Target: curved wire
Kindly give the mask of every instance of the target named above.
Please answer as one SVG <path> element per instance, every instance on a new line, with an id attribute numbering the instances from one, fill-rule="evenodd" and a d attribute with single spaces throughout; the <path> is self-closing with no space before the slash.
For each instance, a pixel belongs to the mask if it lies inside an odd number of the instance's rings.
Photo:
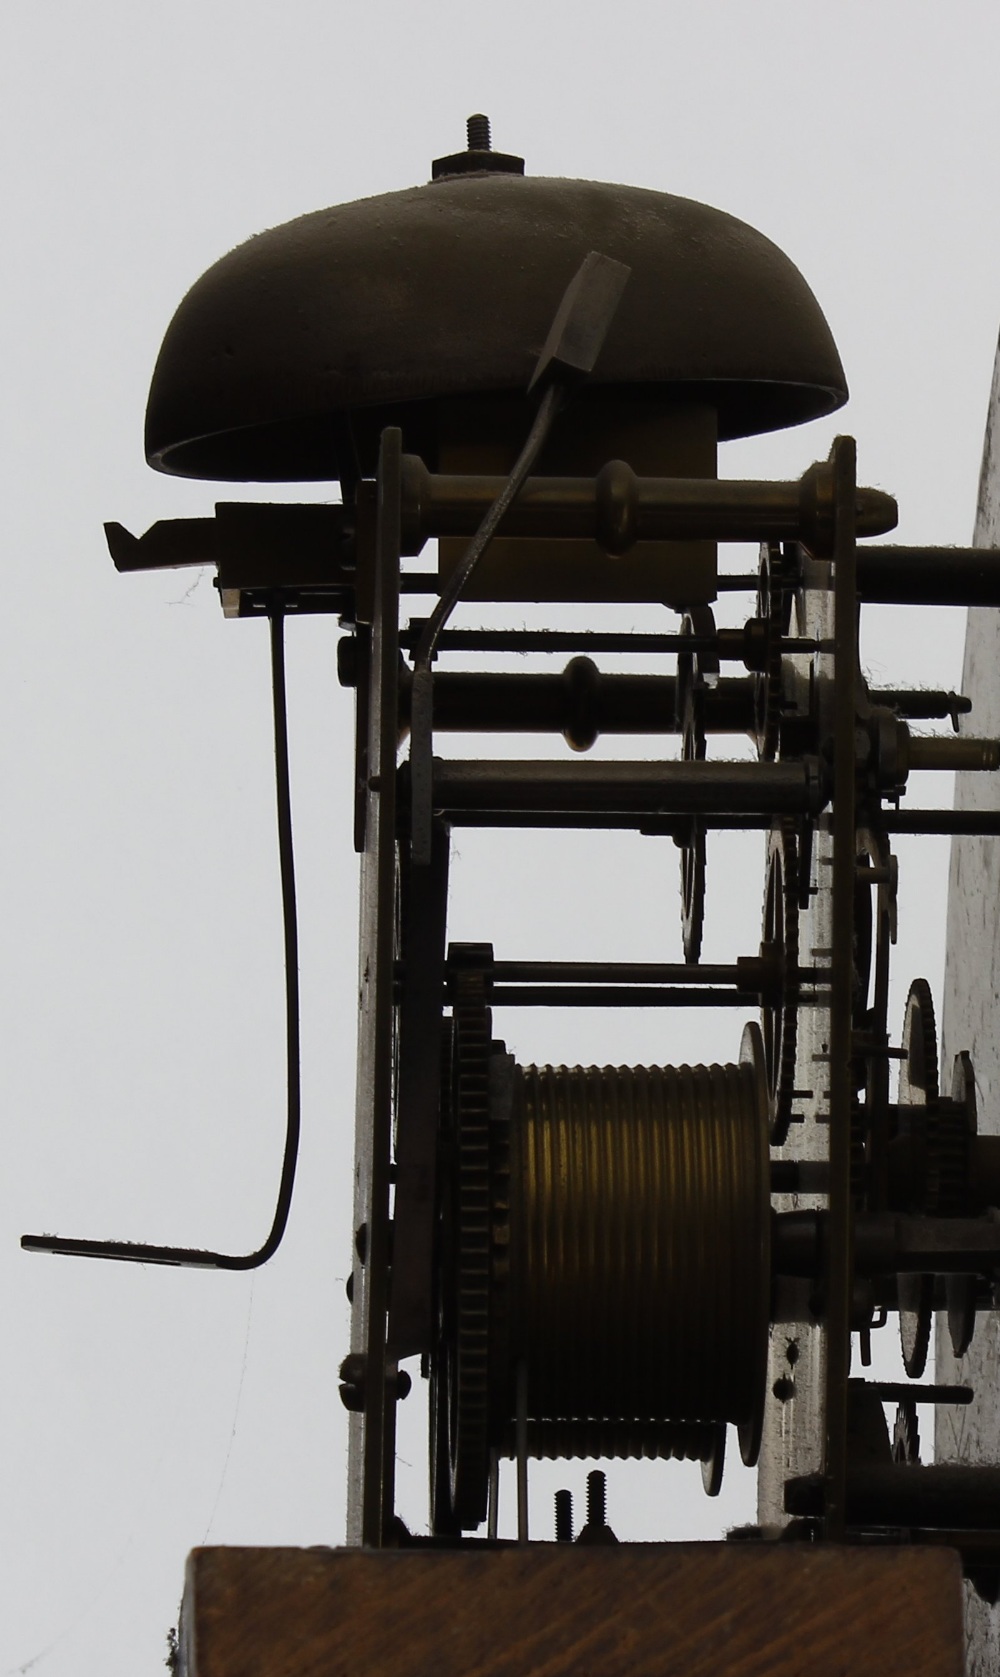
<path id="1" fill-rule="evenodd" d="M 545 391 L 524 445 L 507 480 L 484 516 L 461 561 L 442 590 L 439 600 L 425 624 L 414 654 L 414 669 L 419 670 L 429 667 L 433 660 L 440 635 L 474 571 L 493 538 L 501 521 L 524 484 L 546 441 L 553 422 L 565 400 L 565 389 L 554 381 Z"/>
<path id="2" fill-rule="evenodd" d="M 279 595 L 269 608 L 278 843 L 283 922 L 287 1073 L 287 1107 L 285 1144 L 276 1206 L 270 1230 L 262 1245 L 246 1255 L 133 1242 L 84 1240 L 43 1235 L 26 1235 L 21 1238 L 22 1249 L 162 1265 L 245 1271 L 259 1268 L 275 1254 L 285 1233 L 293 1194 L 301 1123 L 301 1089 L 297 920 L 290 794 L 284 643 L 284 605 Z"/>

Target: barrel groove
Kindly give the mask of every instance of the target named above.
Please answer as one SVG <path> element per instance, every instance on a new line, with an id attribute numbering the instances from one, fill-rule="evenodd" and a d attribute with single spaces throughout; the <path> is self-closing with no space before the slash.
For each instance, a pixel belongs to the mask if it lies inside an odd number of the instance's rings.
<path id="1" fill-rule="evenodd" d="M 514 1370 L 523 1359 L 528 1375 L 529 1452 L 548 1456 L 708 1456 L 720 1422 L 748 1426 L 762 1402 L 761 1343 L 766 1343 L 769 1301 L 766 1112 L 752 1065 L 667 1067 L 514 1067 L 510 1156 L 509 1388 L 502 1448 L 512 1449 Z"/>

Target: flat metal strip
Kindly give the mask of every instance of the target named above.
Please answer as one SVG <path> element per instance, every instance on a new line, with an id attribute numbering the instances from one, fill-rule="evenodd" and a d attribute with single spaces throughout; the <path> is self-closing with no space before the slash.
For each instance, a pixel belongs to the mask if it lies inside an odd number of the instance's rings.
<path id="1" fill-rule="evenodd" d="M 832 803 L 832 947 L 829 1087 L 830 1151 L 829 1246 L 826 1282 L 826 1537 L 833 1539 L 843 1537 L 846 1508 L 847 1385 L 850 1369 L 850 1318 L 853 1274 L 850 1185 L 852 1086 L 853 933 L 856 851 L 856 749 L 855 724 L 858 639 L 856 540 L 856 443 L 850 437 L 837 438 L 831 453 L 834 481 L 834 781 Z"/>
<path id="2" fill-rule="evenodd" d="M 394 1407 L 386 1392 L 386 1327 L 389 1215 L 389 1174 L 392 1122 L 396 855 L 395 808 L 396 787 L 401 433 L 392 427 L 383 434 L 380 456 L 372 634 L 368 697 L 368 764 L 359 938 L 359 1008 L 355 1145 L 355 1232 L 365 1258 L 355 1273 L 351 1349 L 365 1357 L 364 1410 L 351 1416 L 349 1439 L 347 1542 L 379 1547 L 391 1509 L 394 1456 Z"/>

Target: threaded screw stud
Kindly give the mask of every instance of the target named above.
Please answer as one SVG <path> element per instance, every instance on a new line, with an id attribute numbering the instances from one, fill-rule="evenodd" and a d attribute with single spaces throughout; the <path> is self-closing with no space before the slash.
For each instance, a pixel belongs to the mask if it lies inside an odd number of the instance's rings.
<path id="1" fill-rule="evenodd" d="M 587 1477 L 587 1524 L 593 1528 L 603 1528 L 606 1524 L 606 1476 L 602 1470 L 594 1470 Z"/>
<path id="2" fill-rule="evenodd" d="M 467 147 L 469 151 L 478 151 L 489 152 L 491 148 L 491 138 L 490 123 L 487 116 L 481 113 L 472 115 L 467 118 Z"/>
<path id="3" fill-rule="evenodd" d="M 573 1517 L 572 1494 L 568 1489 L 562 1489 L 555 1492 L 555 1537 L 557 1542 L 573 1543 Z"/>

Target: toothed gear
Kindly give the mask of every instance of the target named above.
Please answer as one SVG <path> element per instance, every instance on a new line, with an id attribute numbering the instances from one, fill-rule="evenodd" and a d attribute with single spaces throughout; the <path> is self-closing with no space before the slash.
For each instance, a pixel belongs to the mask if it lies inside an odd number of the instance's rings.
<path id="1" fill-rule="evenodd" d="M 491 1210 L 489 1096 L 490 1013 L 481 1000 L 473 1000 L 467 992 L 482 988 L 482 974 L 462 974 L 458 984 L 467 993 L 454 1008 L 454 1095 L 457 1197 L 454 1242 L 454 1341 L 447 1381 L 448 1423 L 451 1501 L 455 1522 L 463 1529 L 474 1529 L 486 1518 L 489 1471 L 488 1428 L 492 1219 Z"/>
<path id="2" fill-rule="evenodd" d="M 961 1154 L 955 1137 L 947 1162 L 947 1175 L 943 1170 L 947 1192 L 954 1194 L 957 1176 L 961 1171 L 961 1196 L 956 1198 L 962 1213 L 968 1210 L 970 1158 L 972 1141 L 979 1130 L 974 1069 L 970 1054 L 963 1052 L 956 1056 L 953 1067 L 952 1098 L 955 1105 L 950 1114 L 955 1128 L 961 1130 Z M 977 1321 L 977 1277 L 973 1275 L 948 1275 L 945 1280 L 948 1325 L 953 1351 L 956 1357 L 964 1356 L 972 1343 Z"/>
<path id="3" fill-rule="evenodd" d="M 793 544 L 765 543 L 760 546 L 758 582 L 758 616 L 770 616 L 772 609 L 777 605 L 779 626 L 782 636 L 790 632 L 794 595 L 798 572 L 798 554 Z"/>
<path id="4" fill-rule="evenodd" d="M 903 1364 L 909 1379 L 919 1379 L 925 1371 L 933 1319 L 934 1279 L 932 1275 L 905 1273 L 897 1277 L 897 1295 L 900 1340 Z"/>
<path id="5" fill-rule="evenodd" d="M 437 1316 L 436 1354 L 429 1361 L 429 1488 L 432 1532 L 437 1535 L 457 1535 L 459 1530 L 452 1509 L 449 1451 L 449 1374 L 448 1359 L 442 1349 L 453 1340 L 453 1302 L 443 1287 L 436 1300 Z M 450 1160 L 454 1144 L 453 1107 L 453 1021 L 448 1017 L 442 1021 L 440 1104 L 438 1144 L 440 1176 L 447 1182 L 451 1177 Z M 450 1276 L 453 1261 L 454 1225 L 454 1206 L 450 1203 L 440 1206 L 437 1239 L 437 1273 Z"/>
<path id="6" fill-rule="evenodd" d="M 852 1014 L 855 1027 L 862 1030 L 867 1029 L 870 1023 L 868 1005 L 875 945 L 875 928 L 876 916 L 872 898 L 872 883 L 868 876 L 877 866 L 864 836 L 859 836 L 856 853 L 852 950 L 853 985 Z"/>
<path id="7" fill-rule="evenodd" d="M 963 1357 L 971 1346 L 977 1322 L 977 1277 L 968 1275 L 950 1275 L 945 1278 L 948 1326 L 953 1352 L 956 1357 Z"/>
<path id="8" fill-rule="evenodd" d="M 930 1158 L 934 1139 L 934 1127 L 938 1115 L 939 1085 L 937 1038 L 932 995 L 926 979 L 918 978 L 911 984 L 905 1007 L 902 1040 L 903 1057 L 900 1063 L 897 1104 L 901 1131 L 905 1123 L 910 1134 L 922 1141 Z M 919 1378 L 925 1370 L 933 1318 L 934 1276 L 927 1274 L 900 1273 L 897 1278 L 899 1329 L 904 1366 L 909 1378 Z"/>
<path id="9" fill-rule="evenodd" d="M 911 983 L 904 1012 L 902 1039 L 903 1057 L 900 1062 L 898 1099 L 900 1105 L 931 1109 L 939 1099 L 939 1076 L 936 1027 L 932 996 L 928 982 L 921 977 Z"/>
<path id="10" fill-rule="evenodd" d="M 894 1423 L 892 1443 L 892 1459 L 896 1464 L 917 1465 L 920 1461 L 920 1438 L 916 1402 L 912 1399 L 904 1399 L 898 1404 Z"/>
<path id="11" fill-rule="evenodd" d="M 700 958 L 703 931 L 706 876 L 706 829 L 702 817 L 692 815 L 681 845 L 681 895 L 683 950 L 686 962 L 696 964 Z M 677 718 L 682 737 L 682 760 L 703 761 L 706 755 L 706 733 L 704 723 L 704 686 L 706 673 L 718 673 L 718 661 L 709 654 L 681 651 L 677 660 L 676 702 Z M 681 634 L 704 636 L 715 634 L 715 621 L 711 610 L 706 606 L 683 616 Z"/>
<path id="12" fill-rule="evenodd" d="M 773 827 L 769 842 L 763 915 L 762 948 L 773 950 L 780 964 L 780 995 L 762 1005 L 762 1029 L 766 1073 L 770 1105 L 770 1138 L 772 1146 L 781 1146 L 787 1138 L 791 1118 L 795 1084 L 799 984 L 798 979 L 799 947 L 798 849 L 795 823 L 786 819 Z"/>
<path id="13" fill-rule="evenodd" d="M 782 698 L 782 659 L 781 642 L 790 618 L 791 594 L 784 577 L 785 562 L 782 548 L 777 544 L 763 544 L 761 549 L 758 591 L 758 616 L 767 624 L 767 647 L 764 669 L 755 676 L 754 691 L 755 728 L 759 758 L 772 761 L 778 753 Z"/>
<path id="14" fill-rule="evenodd" d="M 968 1197 L 969 1141 L 964 1111 L 940 1108 L 933 1114 L 929 1135 L 931 1166 L 927 1209 L 930 1213 L 945 1217 L 958 1217 L 966 1214 Z"/>

